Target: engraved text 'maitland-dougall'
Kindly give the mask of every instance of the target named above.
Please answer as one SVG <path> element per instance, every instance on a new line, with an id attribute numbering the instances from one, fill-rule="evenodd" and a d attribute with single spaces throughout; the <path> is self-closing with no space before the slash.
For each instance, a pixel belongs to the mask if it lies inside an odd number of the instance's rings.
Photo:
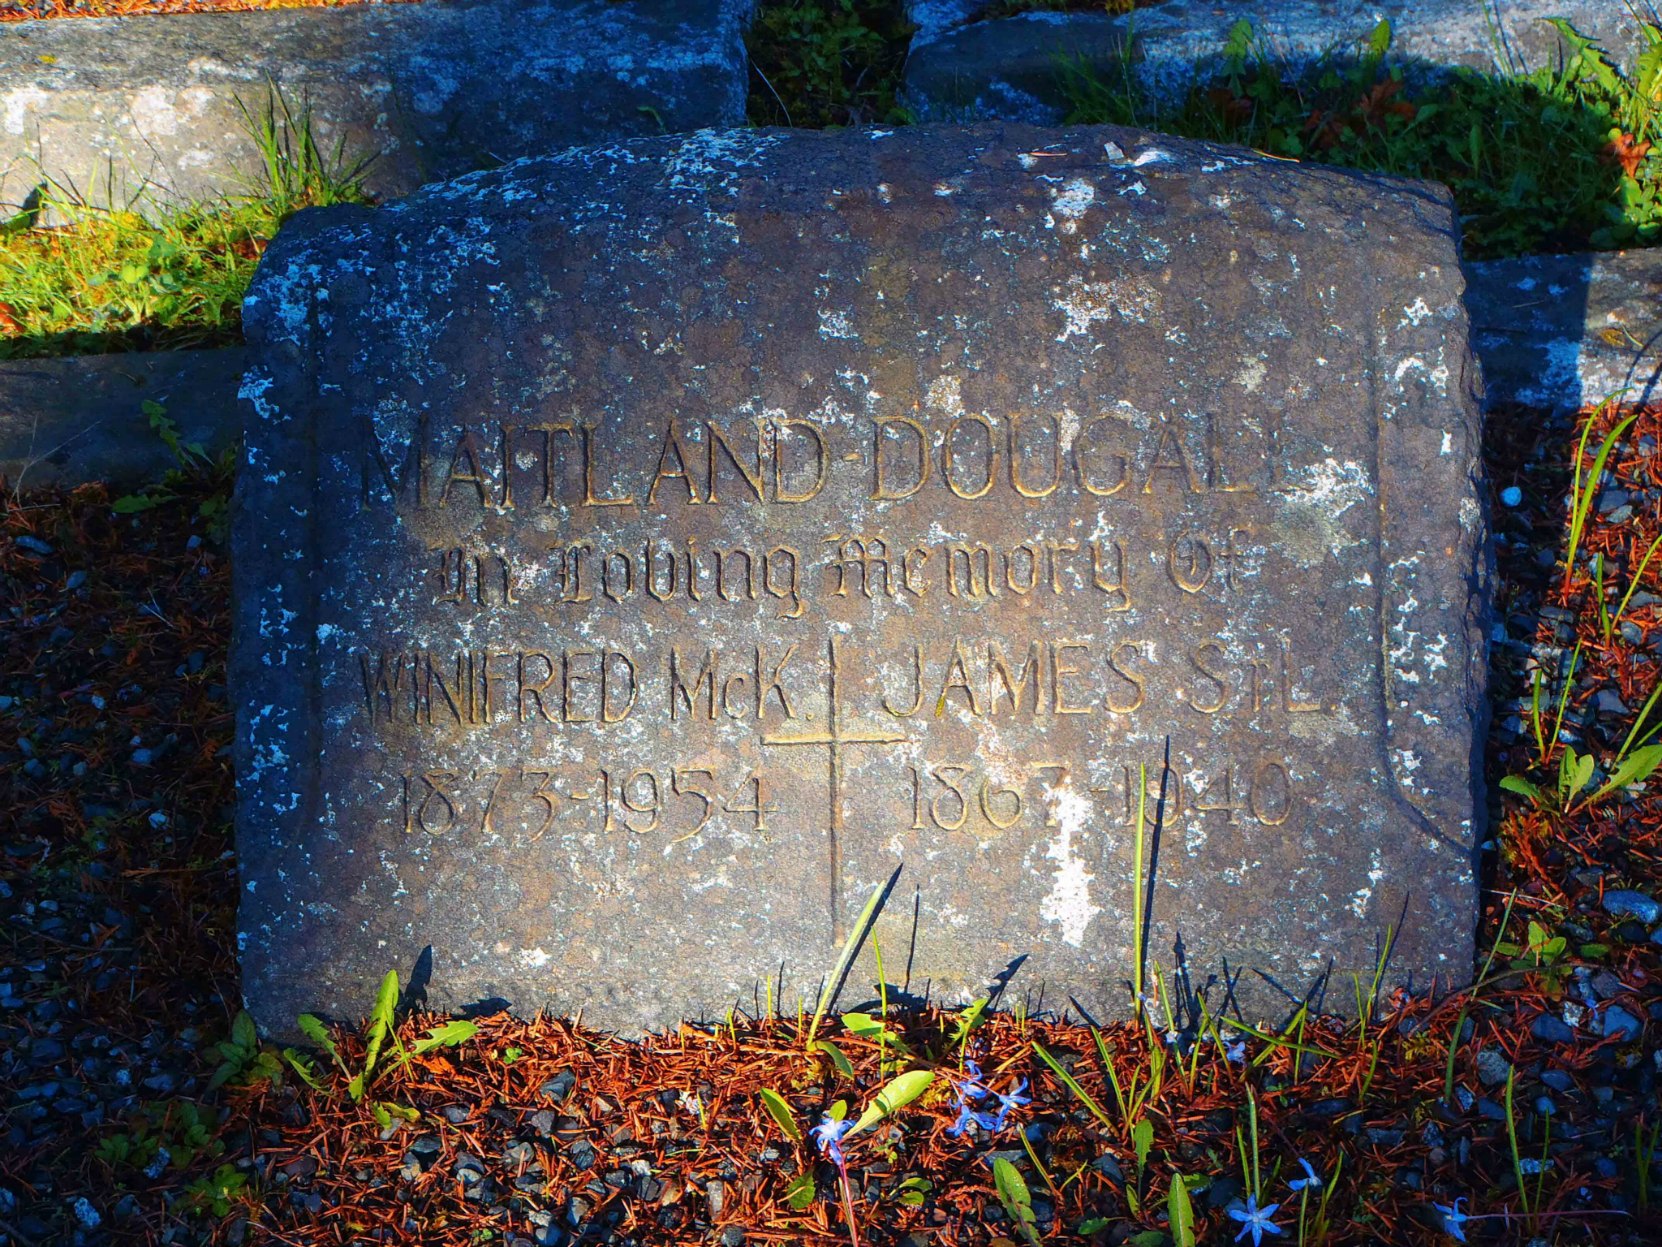
<path id="1" fill-rule="evenodd" d="M 1202 414 L 1170 419 L 1116 411 L 1104 414 L 873 416 L 858 436 L 842 424 L 780 415 L 730 420 L 665 418 L 645 437 L 633 433 L 623 445 L 611 441 L 603 425 L 572 417 L 548 421 L 440 428 L 424 417 L 402 447 L 372 439 L 362 462 L 361 497 L 365 506 L 394 501 L 419 509 L 472 505 L 508 509 L 567 506 L 636 511 L 675 502 L 688 505 L 805 504 L 821 496 L 834 472 L 858 472 L 866 497 L 887 502 L 926 501 L 933 491 L 961 500 L 1151 497 L 1166 491 L 1249 495 L 1284 488 L 1288 475 L 1274 418 Z"/>

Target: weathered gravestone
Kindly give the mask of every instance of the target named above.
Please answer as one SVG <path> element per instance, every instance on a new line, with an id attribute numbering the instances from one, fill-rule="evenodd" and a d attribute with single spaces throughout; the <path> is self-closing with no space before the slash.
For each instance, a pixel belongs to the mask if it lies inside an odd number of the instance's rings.
<path id="1" fill-rule="evenodd" d="M 1150 955 L 1169 967 L 1178 941 L 1197 987 L 1230 965 L 1250 1009 L 1308 989 L 1325 969 L 1370 971 L 1388 927 L 1397 931 L 1393 981 L 1469 975 L 1485 595 L 1477 417 L 1451 205 L 1445 192 L 1114 129 L 705 134 L 570 151 L 425 190 L 392 208 L 305 215 L 270 250 L 248 304 L 251 420 L 236 523 L 239 832 L 245 989 L 258 1018 L 282 1028 L 300 1008 L 360 1012 L 381 972 L 429 960 L 434 1005 L 497 999 L 628 1028 L 749 1006 L 782 977 L 785 1003 L 812 992 L 863 900 L 904 862 L 903 887 L 878 929 L 891 980 L 941 997 L 972 996 L 1023 957 L 1017 989 L 1123 1013 L 1132 958 L 1137 788 L 1148 767 Z"/>

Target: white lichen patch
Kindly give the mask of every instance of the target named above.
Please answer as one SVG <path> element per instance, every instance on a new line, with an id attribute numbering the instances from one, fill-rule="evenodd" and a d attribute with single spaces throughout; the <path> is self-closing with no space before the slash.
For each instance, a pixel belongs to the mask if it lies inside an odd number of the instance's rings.
<path id="1" fill-rule="evenodd" d="M 1051 210 L 1046 222 L 1047 226 L 1065 234 L 1072 234 L 1077 231 L 1079 222 L 1095 198 L 1095 186 L 1085 178 L 1076 178 L 1067 182 L 1061 189 L 1052 192 Z"/>
<path id="2" fill-rule="evenodd" d="M 1065 292 L 1052 300 L 1052 306 L 1064 316 L 1064 326 L 1055 340 L 1062 343 L 1073 335 L 1089 336 L 1091 325 L 1117 318 L 1126 322 L 1145 323 L 1160 313 L 1161 303 L 1159 292 L 1146 280 L 1135 276 L 1124 275 L 1101 281 L 1088 281 L 1076 276 L 1069 279 Z"/>
<path id="3" fill-rule="evenodd" d="M 1446 393 L 1450 377 L 1450 372 L 1447 366 L 1442 364 L 1428 365 L 1420 356 L 1408 356 L 1401 360 L 1393 371 L 1392 379 L 1399 387 L 1403 384 L 1406 376 L 1413 372 L 1421 373 L 1438 393 Z"/>
<path id="4" fill-rule="evenodd" d="M 943 375 L 932 381 L 926 390 L 925 403 L 929 408 L 953 416 L 961 415 L 963 411 L 960 378 Z"/>
<path id="5" fill-rule="evenodd" d="M 1432 316 L 1432 311 L 1425 301 L 1423 297 L 1417 297 L 1412 304 L 1403 307 L 1403 315 L 1399 323 L 1399 328 L 1411 326 L 1417 327 Z"/>
<path id="6" fill-rule="evenodd" d="M 1262 359 L 1254 357 L 1242 357 L 1242 367 L 1235 377 L 1235 382 L 1248 393 L 1254 393 L 1259 389 L 1267 375 L 1267 367 Z"/>
<path id="7" fill-rule="evenodd" d="M 1330 456 L 1301 470 L 1296 488 L 1281 493 L 1276 499 L 1277 529 L 1288 555 L 1303 566 L 1313 566 L 1330 557 L 1336 557 L 1359 541 L 1342 523 L 1346 512 L 1373 497 L 1373 486 L 1365 465 L 1354 461 L 1340 461 Z"/>
<path id="8" fill-rule="evenodd" d="M 1356 890 L 1348 907 L 1358 919 L 1365 919 L 1367 915 L 1367 908 L 1377 886 L 1385 877 L 1380 851 L 1376 848 L 1371 851 L 1368 877 L 1369 883 Z"/>
<path id="9" fill-rule="evenodd" d="M 818 313 L 819 323 L 819 333 L 822 339 L 858 339 L 858 334 L 851 324 L 847 309 L 820 309 Z"/>

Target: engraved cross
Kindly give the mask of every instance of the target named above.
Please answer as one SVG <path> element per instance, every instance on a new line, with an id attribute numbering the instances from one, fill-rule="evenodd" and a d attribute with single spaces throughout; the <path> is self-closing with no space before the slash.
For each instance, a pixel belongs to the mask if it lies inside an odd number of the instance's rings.
<path id="1" fill-rule="evenodd" d="M 837 638 L 834 633 L 828 637 L 827 724 L 823 731 L 788 736 L 764 735 L 761 742 L 764 746 L 825 746 L 828 751 L 828 790 L 829 812 L 828 834 L 830 890 L 833 942 L 840 944 L 844 938 L 840 900 L 840 840 L 843 827 L 842 796 L 844 748 L 851 745 L 891 745 L 905 743 L 909 738 L 904 735 L 873 730 L 861 731 L 844 731 L 841 722 L 838 691 L 839 657 Z"/>

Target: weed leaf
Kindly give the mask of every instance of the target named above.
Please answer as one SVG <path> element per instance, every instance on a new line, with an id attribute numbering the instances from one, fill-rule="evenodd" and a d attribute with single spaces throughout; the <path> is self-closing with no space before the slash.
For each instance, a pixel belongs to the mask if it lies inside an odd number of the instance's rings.
<path id="1" fill-rule="evenodd" d="M 933 1082 L 935 1075 L 931 1070 L 914 1070 L 900 1075 L 893 1079 L 879 1091 L 857 1120 L 851 1133 L 856 1133 L 873 1125 L 896 1112 L 922 1095 Z"/>
<path id="2" fill-rule="evenodd" d="M 810 1050 L 822 1052 L 828 1056 L 839 1074 L 843 1077 L 853 1079 L 855 1075 L 855 1071 L 851 1061 L 835 1044 L 827 1040 L 819 1040 L 812 1045 Z"/>
<path id="3" fill-rule="evenodd" d="M 1138 1120 L 1131 1129 L 1131 1138 L 1139 1173 L 1145 1168 L 1154 1137 L 1153 1123 L 1146 1117 Z"/>
<path id="4" fill-rule="evenodd" d="M 371 1014 L 363 1071 L 357 1080 L 361 1093 L 362 1086 L 373 1074 L 386 1039 L 395 1024 L 395 1013 L 400 989 L 397 971 L 388 971 L 381 982 Z"/>
<path id="5" fill-rule="evenodd" d="M 1625 757 L 1594 795 L 1595 800 L 1609 793 L 1646 779 L 1662 764 L 1662 744 L 1653 744 L 1634 750 Z"/>
<path id="6" fill-rule="evenodd" d="M 759 1093 L 763 1103 L 769 1113 L 791 1141 L 799 1146 L 804 1142 L 804 1136 L 788 1104 L 780 1094 L 770 1089 L 764 1088 Z"/>
<path id="7" fill-rule="evenodd" d="M 474 1022 L 463 1019 L 455 1019 L 437 1027 L 431 1028 L 426 1037 L 418 1040 L 411 1046 L 411 1054 L 417 1056 L 423 1055 L 440 1047 L 455 1047 L 467 1041 L 476 1035 L 478 1028 Z"/>
<path id="8" fill-rule="evenodd" d="M 1028 1242 L 1037 1246 L 1041 1241 L 1037 1232 L 1035 1215 L 1032 1208 L 1031 1197 L 1027 1184 L 1013 1164 L 1002 1156 L 994 1159 L 994 1179 L 996 1193 L 1006 1212 L 1016 1224 Z"/>
<path id="9" fill-rule="evenodd" d="M 301 1014 L 297 1019 L 297 1024 L 302 1033 L 314 1044 L 329 1056 L 342 1073 L 350 1075 L 349 1071 L 341 1057 L 338 1049 L 323 1023 L 312 1014 Z"/>
<path id="10" fill-rule="evenodd" d="M 802 1211 L 808 1208 L 814 1201 L 816 1194 L 816 1185 L 811 1173 L 803 1172 L 791 1181 L 786 1188 L 784 1194 L 787 1201 L 793 1210 Z"/>
<path id="11" fill-rule="evenodd" d="M 1167 1202 L 1170 1229 L 1173 1247 L 1195 1247 L 1194 1214 L 1188 1189 L 1181 1174 L 1174 1174 Z"/>

